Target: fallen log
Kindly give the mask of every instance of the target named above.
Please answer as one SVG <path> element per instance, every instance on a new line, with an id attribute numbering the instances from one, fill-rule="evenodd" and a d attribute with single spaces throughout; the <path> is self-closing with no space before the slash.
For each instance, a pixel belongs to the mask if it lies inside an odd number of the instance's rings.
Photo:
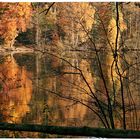
<path id="1" fill-rule="evenodd" d="M 34 48 L 21 47 L 17 48 L 5 48 L 1 47 L 0 50 L 0 54 L 11 54 L 24 53 L 33 53 L 34 52 Z"/>
<path id="2" fill-rule="evenodd" d="M 81 136 L 96 137 L 113 138 L 140 138 L 140 131 L 128 130 L 110 129 L 100 128 L 82 127 L 74 127 L 56 126 L 52 126 L 33 124 L 19 124 L 5 123 L 1 122 L 0 125 L 0 130 L 4 130 L 19 131 L 39 132 L 41 132 L 51 134 L 64 135 Z"/>

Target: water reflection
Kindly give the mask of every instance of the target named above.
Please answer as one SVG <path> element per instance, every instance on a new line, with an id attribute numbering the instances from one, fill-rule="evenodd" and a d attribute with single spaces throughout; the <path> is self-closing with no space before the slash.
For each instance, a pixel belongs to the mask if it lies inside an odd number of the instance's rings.
<path id="1" fill-rule="evenodd" d="M 22 118 L 26 115 L 26 113 L 30 111 L 28 104 L 30 102 L 32 93 L 32 82 L 29 78 L 29 76 L 32 74 L 26 71 L 25 67 L 19 67 L 16 62 L 14 58 L 10 55 L 3 57 L 3 60 L 0 65 L 0 104 L 0 109 L 1 121 L 11 122 L 13 123 L 17 123 L 21 122 Z"/>
<path id="2" fill-rule="evenodd" d="M 27 123 L 58 125 L 78 126 L 87 125 L 94 118 L 94 115 L 91 117 L 87 107 L 81 105 L 79 101 L 88 104 L 89 99 L 91 95 L 88 87 L 81 76 L 78 70 L 74 68 L 75 66 L 81 69 L 87 81 L 92 89 L 94 89 L 93 83 L 97 80 L 93 78 L 93 74 L 90 69 L 90 64 L 86 60 L 70 59 L 68 60 L 74 67 L 73 67 L 66 62 L 54 56 L 49 56 L 46 54 L 43 55 L 39 53 L 35 55 L 33 54 L 28 55 L 26 54 L 17 54 L 13 57 L 9 55 L 10 56 L 5 56 L 3 60 L 0 65 L 0 98 L 1 108 L 0 106 L 1 121 L 11 122 L 20 123 L 18 122 Z M 88 120 L 89 117 L 91 120 Z"/>
<path id="3" fill-rule="evenodd" d="M 29 120 L 29 118 L 24 121 L 28 122 L 27 121 L 35 123 L 40 123 L 52 125 L 66 125 L 70 126 L 74 125 L 78 126 L 81 125 L 85 125 L 85 120 L 87 120 L 88 112 L 87 114 L 88 109 L 85 106 L 81 105 L 79 101 L 85 102 L 89 100 L 89 90 L 86 84 L 84 83 L 82 78 L 77 69 L 76 69 L 63 60 L 60 59 L 54 56 L 46 54 L 42 55 L 43 54 L 38 54 L 35 61 L 36 63 L 36 68 L 33 83 L 34 87 L 34 91 L 31 102 L 34 106 L 31 106 L 32 110 L 32 114 Z M 93 88 L 92 82 L 93 80 L 92 75 L 90 71 L 90 64 L 85 60 L 70 59 L 68 60 L 74 67 L 75 65 L 81 69 L 91 88 Z"/>

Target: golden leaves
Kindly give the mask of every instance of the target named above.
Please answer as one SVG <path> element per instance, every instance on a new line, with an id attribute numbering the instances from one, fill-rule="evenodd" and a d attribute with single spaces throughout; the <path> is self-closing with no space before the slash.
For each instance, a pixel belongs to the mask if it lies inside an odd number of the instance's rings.
<path id="1" fill-rule="evenodd" d="M 90 31 L 94 22 L 94 17 L 95 9 L 88 3 L 78 3 L 74 2 L 72 3 L 58 3 L 57 6 L 59 10 L 58 17 L 57 21 L 60 26 L 61 27 L 63 28 L 67 35 L 72 34 L 74 34 L 73 35 L 75 39 L 77 35 L 79 37 L 79 41 L 80 41 L 84 42 L 86 39 L 86 33 L 83 28 L 83 27 L 88 31 Z"/>
<path id="2" fill-rule="evenodd" d="M 8 46 L 10 42 L 15 39 L 15 38 L 18 34 L 19 31 L 23 31 L 22 32 L 26 31 L 26 29 L 29 23 L 29 21 L 31 17 L 31 3 L 1 3 L 0 6 L 1 9 L 3 9 L 2 14 L 0 16 L 0 35 L 1 35 L 3 39 L 4 37 L 5 44 L 8 44 Z"/>

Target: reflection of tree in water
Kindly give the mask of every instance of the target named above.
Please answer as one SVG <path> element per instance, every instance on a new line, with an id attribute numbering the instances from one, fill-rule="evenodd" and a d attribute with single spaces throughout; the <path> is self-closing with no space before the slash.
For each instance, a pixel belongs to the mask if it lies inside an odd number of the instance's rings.
<path id="1" fill-rule="evenodd" d="M 5 56 L 4 62 L 0 64 L 0 105 L 1 103 L 0 107 L 1 121 L 11 122 L 18 123 L 22 121 L 22 119 L 26 114 L 30 110 L 28 104 L 31 98 L 32 90 L 32 83 L 30 79 L 27 77 L 31 74 L 29 73 L 27 73 L 26 69 L 23 67 L 20 68 L 16 63 L 13 57 L 9 56 L 7 56 L 6 58 Z"/>
<path id="2" fill-rule="evenodd" d="M 61 67 L 61 71 L 57 70 L 61 66 L 59 66 L 53 70 L 53 64 L 52 66 L 49 62 L 45 65 L 49 65 L 46 69 L 46 75 L 44 76 L 44 80 L 42 81 L 43 85 L 40 85 L 40 89 L 42 89 L 42 91 L 46 93 L 47 97 L 45 101 L 46 106 L 45 107 L 48 114 L 48 120 L 47 120 L 49 124 L 58 125 L 84 125 L 82 121 L 86 120 L 87 112 L 87 108 L 75 100 L 76 101 L 70 100 L 69 99 L 71 98 L 79 100 L 84 100 L 88 102 L 90 93 L 89 90 L 86 85 L 83 81 L 82 77 L 78 73 L 78 71 L 62 61 Z M 88 82 L 89 83 L 93 83 L 93 79 L 90 70 L 90 65 L 86 60 L 82 60 L 78 62 L 79 66 L 86 78 Z M 93 84 L 89 85 L 91 86 L 93 90 Z M 52 69 L 49 69 L 51 65 Z M 59 58 L 57 58 L 60 62 Z"/>
<path id="3" fill-rule="evenodd" d="M 35 74 L 33 80 L 33 95 L 30 101 L 30 107 L 31 113 L 27 115 L 23 118 L 23 122 L 30 123 L 34 123 L 56 125 L 84 125 L 84 124 L 83 120 L 87 120 L 87 108 L 83 106 L 77 102 L 74 102 L 60 97 L 51 92 L 54 92 L 59 93 L 63 96 L 64 95 L 68 96 L 70 95 L 75 98 L 88 100 L 88 96 L 87 94 L 89 91 L 83 80 L 79 74 L 72 74 L 74 73 L 78 73 L 78 71 L 65 63 L 59 58 L 57 58 L 54 56 L 45 54 L 40 57 L 35 56 L 40 60 L 38 60 L 39 64 L 36 67 L 38 66 L 38 68 L 31 68 L 31 71 Z M 93 83 L 92 80 L 93 82 L 92 76 L 90 72 L 90 64 L 85 60 L 77 60 L 78 64 L 80 68 L 83 72 L 88 82 L 89 83 Z M 24 68 L 26 64 L 26 58 L 23 54 L 21 57 L 16 55 L 16 60 L 20 66 L 24 66 Z M 28 58 L 29 63 L 32 63 L 29 65 L 34 65 L 34 61 L 36 63 L 37 59 L 32 58 Z M 24 59 L 25 63 L 23 64 L 19 61 L 23 61 Z M 73 60 L 73 65 L 75 64 Z M 92 89 L 93 85 L 91 84 Z"/>

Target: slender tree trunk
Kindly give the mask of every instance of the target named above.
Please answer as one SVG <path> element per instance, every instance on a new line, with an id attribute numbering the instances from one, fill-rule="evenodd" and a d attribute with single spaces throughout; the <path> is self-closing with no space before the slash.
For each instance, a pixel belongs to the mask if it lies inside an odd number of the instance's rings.
<path id="1" fill-rule="evenodd" d="M 37 4 L 36 12 L 37 10 L 36 15 L 36 41 L 37 49 L 40 49 L 40 31 L 39 18 L 40 14 L 39 16 L 39 6 Z"/>
<path id="2" fill-rule="evenodd" d="M 123 119 L 123 129 L 126 129 L 126 115 L 125 106 L 124 91 L 123 82 L 123 78 L 120 72 L 120 69 L 118 65 L 118 60 L 119 62 L 118 58 L 118 54 L 117 54 L 119 42 L 119 36 L 120 32 L 119 21 L 119 4 L 120 3 L 116 2 L 116 25 L 117 31 L 115 45 L 115 59 L 114 57 L 116 66 L 117 69 L 120 82 L 121 88 L 121 95 L 122 105 Z"/>

